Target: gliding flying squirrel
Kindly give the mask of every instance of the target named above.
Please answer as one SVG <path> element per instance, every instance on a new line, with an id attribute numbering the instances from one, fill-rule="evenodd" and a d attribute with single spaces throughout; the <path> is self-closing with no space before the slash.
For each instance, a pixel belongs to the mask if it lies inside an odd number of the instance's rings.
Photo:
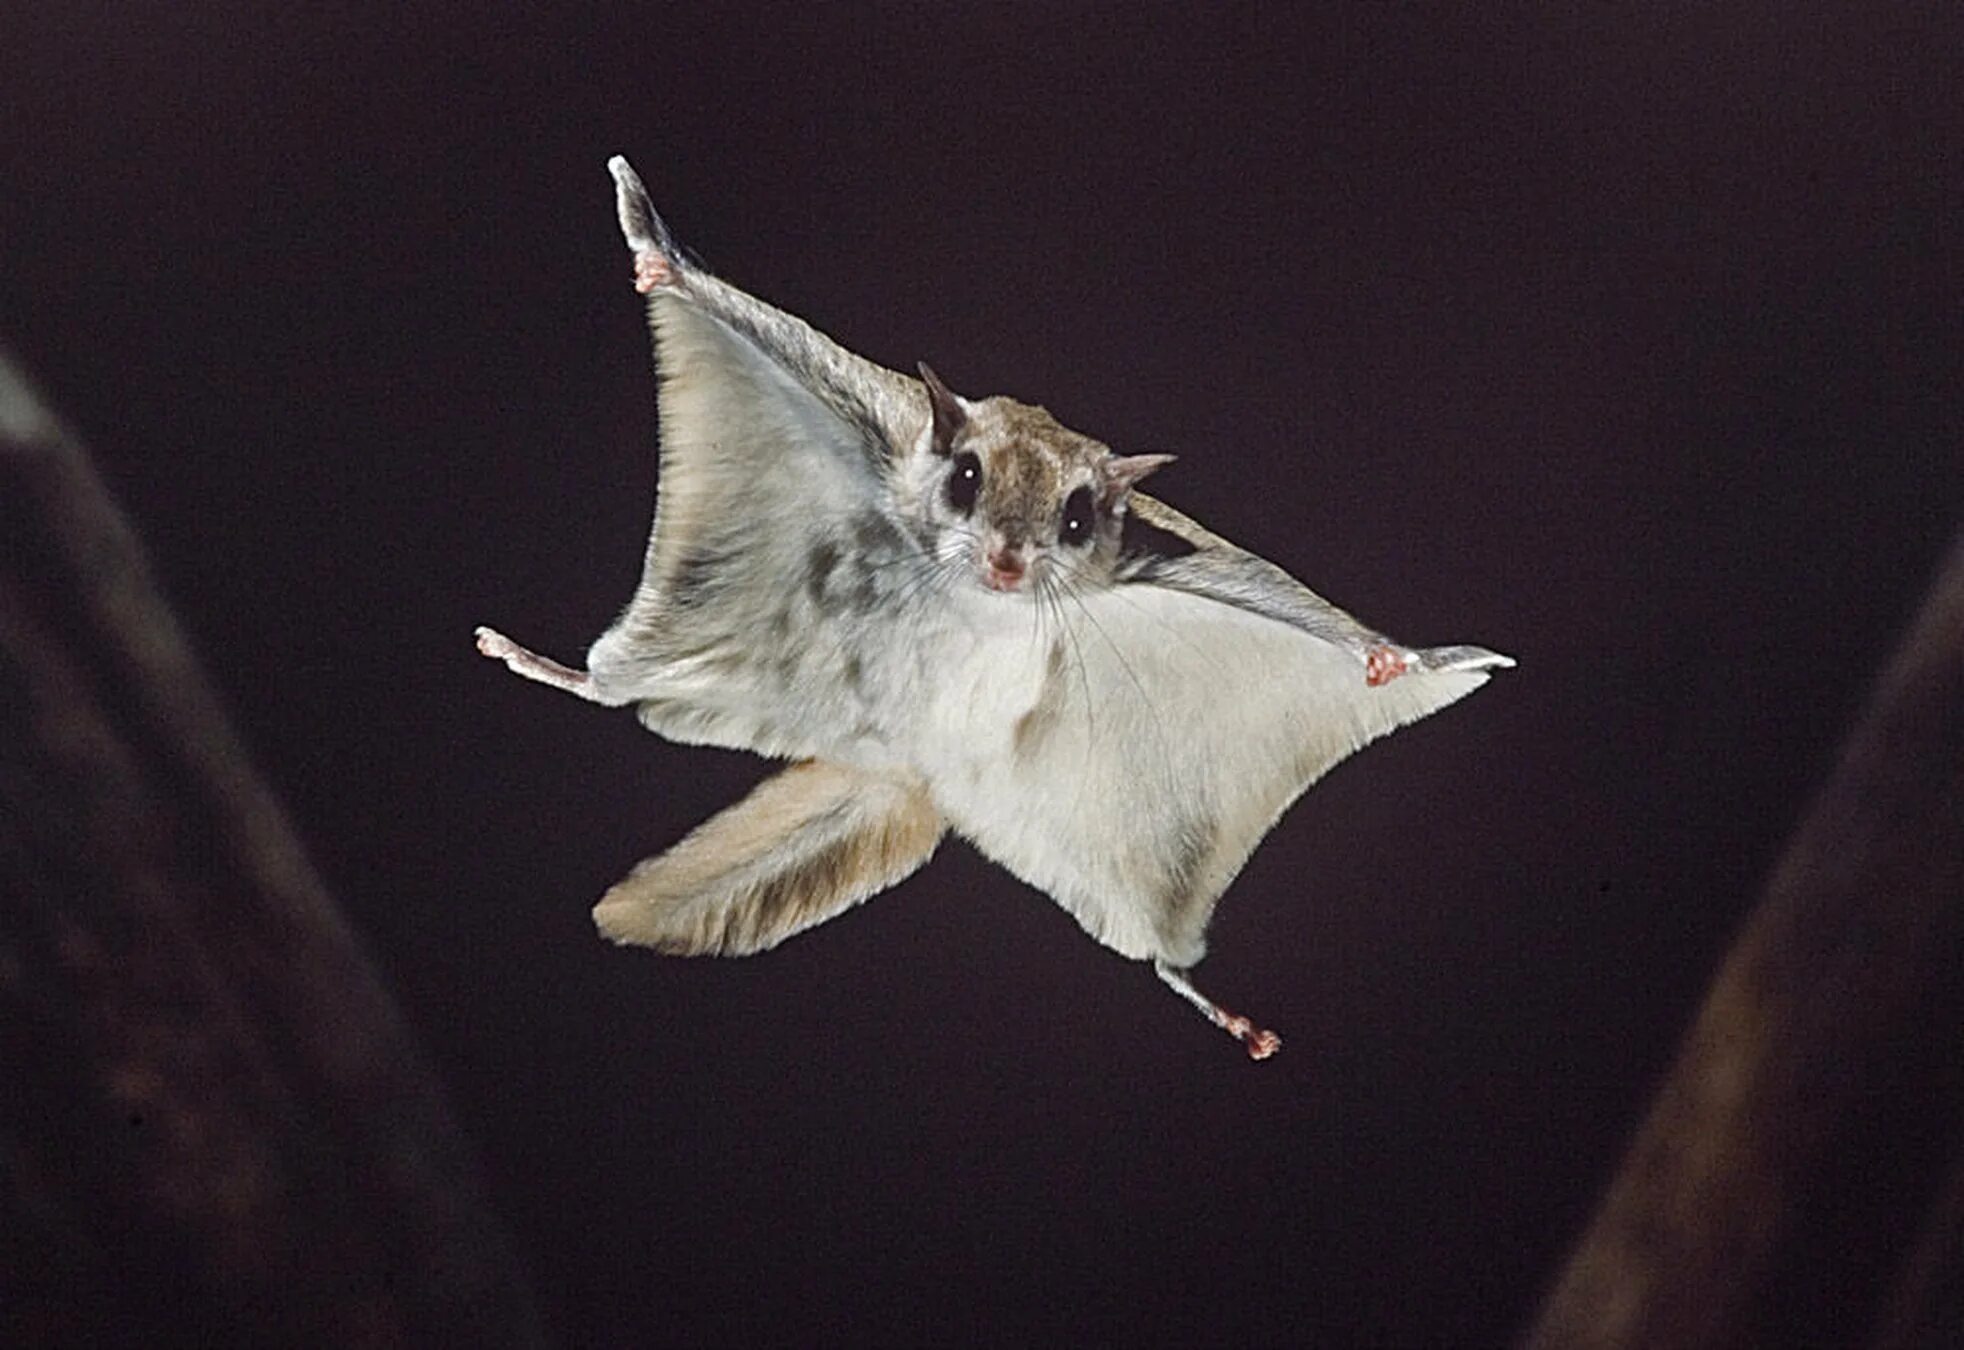
<path id="1" fill-rule="evenodd" d="M 1211 1002 L 1190 981 L 1215 903 L 1282 812 L 1329 768 L 1370 741 L 1469 694 L 1512 660 L 1476 645 L 1410 649 L 1372 630 L 1271 565 L 1136 489 L 1170 455 L 1119 455 L 1028 403 L 956 395 L 923 363 L 919 380 L 873 364 L 684 258 L 625 159 L 611 159 L 619 217 L 648 306 L 659 375 L 659 494 L 641 581 L 622 614 L 572 670 L 481 627 L 477 647 L 519 674 L 607 706 L 634 705 L 646 727 L 673 741 L 742 749 L 794 762 L 607 891 L 593 913 L 604 936 L 677 954 L 743 955 L 766 949 L 897 883 L 924 864 L 948 829 L 1063 906 L 1097 942 L 1142 962 L 1260 1060 L 1281 1040 Z"/>

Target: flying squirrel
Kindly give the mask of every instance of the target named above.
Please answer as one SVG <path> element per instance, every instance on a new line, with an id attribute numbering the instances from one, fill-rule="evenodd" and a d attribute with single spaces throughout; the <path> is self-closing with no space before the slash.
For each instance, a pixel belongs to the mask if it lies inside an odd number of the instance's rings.
<path id="1" fill-rule="evenodd" d="M 1063 906 L 1097 942 L 1140 962 L 1261 1060 L 1281 1039 L 1213 1003 L 1190 981 L 1217 901 L 1281 813 L 1331 767 L 1367 743 L 1468 694 L 1513 660 L 1475 645 L 1411 649 L 1364 625 L 1273 566 L 1137 489 L 1170 454 L 1119 455 L 1026 402 L 957 396 L 923 363 L 917 380 L 858 357 L 802 321 L 724 282 L 682 254 L 625 159 L 609 161 L 637 290 L 646 296 L 659 376 L 659 494 L 641 580 L 623 612 L 572 670 L 481 627 L 476 646 L 518 674 L 606 706 L 634 705 L 647 728 L 673 741 L 753 751 L 793 763 L 608 890 L 593 912 L 603 936 L 673 954 L 745 955 L 764 950 L 894 885 L 925 864 L 948 829 Z"/>

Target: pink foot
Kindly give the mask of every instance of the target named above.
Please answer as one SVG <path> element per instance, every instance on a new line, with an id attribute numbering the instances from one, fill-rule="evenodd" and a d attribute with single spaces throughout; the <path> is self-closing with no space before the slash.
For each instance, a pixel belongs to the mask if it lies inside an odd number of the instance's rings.
<path id="1" fill-rule="evenodd" d="M 1281 1046 L 1281 1037 L 1272 1030 L 1256 1028 L 1246 1017 L 1225 1013 L 1221 1026 L 1231 1035 L 1243 1043 L 1251 1059 L 1258 1061 L 1268 1058 Z"/>
<path id="2" fill-rule="evenodd" d="M 1379 687 L 1406 673 L 1408 668 L 1404 653 L 1389 645 L 1380 645 L 1370 649 L 1366 655 L 1366 681 L 1368 686 Z"/>
<path id="3" fill-rule="evenodd" d="M 660 286 L 672 284 L 675 280 L 675 272 L 668 259 L 658 252 L 650 250 L 636 253 L 634 258 L 635 270 L 635 289 L 642 294 L 647 294 Z"/>

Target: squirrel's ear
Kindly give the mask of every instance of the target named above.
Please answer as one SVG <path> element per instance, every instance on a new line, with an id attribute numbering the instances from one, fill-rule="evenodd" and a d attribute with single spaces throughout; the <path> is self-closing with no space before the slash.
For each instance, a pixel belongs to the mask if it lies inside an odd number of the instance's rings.
<path id="1" fill-rule="evenodd" d="M 1174 461 L 1176 456 L 1164 453 L 1156 453 L 1120 457 L 1114 456 L 1104 461 L 1104 500 L 1109 503 L 1119 500 L 1143 479 L 1160 468 Z"/>
<path id="2" fill-rule="evenodd" d="M 932 412 L 933 426 L 932 447 L 935 453 L 945 456 L 951 454 L 954 441 L 969 419 L 958 398 L 923 360 L 918 363 L 919 372 L 926 387 Z"/>

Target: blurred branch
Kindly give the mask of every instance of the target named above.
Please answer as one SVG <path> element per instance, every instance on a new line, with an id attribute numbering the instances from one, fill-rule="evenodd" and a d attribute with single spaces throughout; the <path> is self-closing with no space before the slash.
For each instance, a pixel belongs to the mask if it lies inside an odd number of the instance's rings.
<path id="1" fill-rule="evenodd" d="M 527 1285 L 475 1179 L 470 1153 L 389 997 L 247 756 L 150 575 L 140 546 L 72 434 L 48 411 L 0 348 L 0 882 L 8 896 L 0 911 L 0 1169 L 13 1217 L 0 1235 L 7 1289 L 0 1307 L 0 1339 L 12 1343 L 468 1344 L 525 1346 L 543 1339 Z"/>
<path id="2" fill-rule="evenodd" d="M 1534 1350 L 1580 1347 L 1695 1347 L 1866 1343 L 1885 1348 L 1964 1343 L 1964 979 L 1964 538 L 1949 559 L 1718 976 L 1649 1115 L 1525 1343 Z M 1751 697 L 1751 670 L 1740 671 L 1740 696 Z"/>

